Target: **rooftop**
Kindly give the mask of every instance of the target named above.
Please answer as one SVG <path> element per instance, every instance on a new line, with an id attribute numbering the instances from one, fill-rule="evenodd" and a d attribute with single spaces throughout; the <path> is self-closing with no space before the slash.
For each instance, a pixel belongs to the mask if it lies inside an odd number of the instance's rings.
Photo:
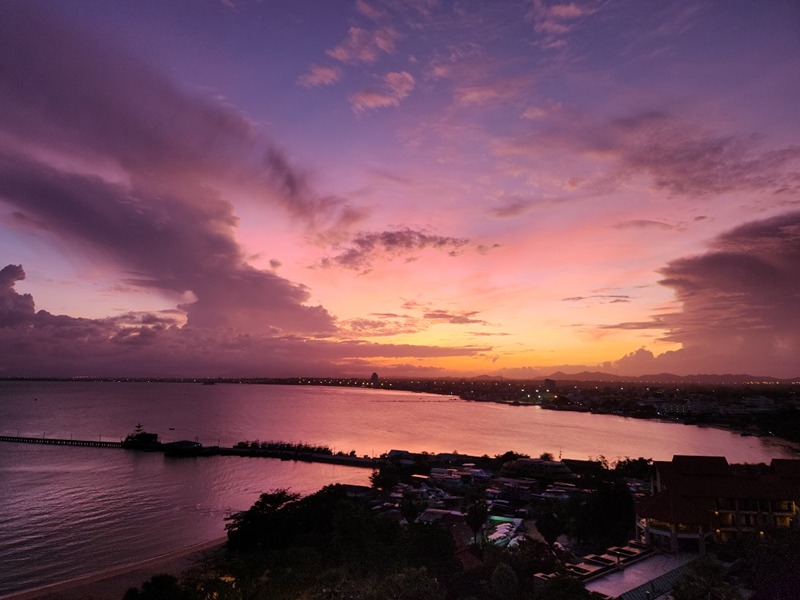
<path id="1" fill-rule="evenodd" d="M 658 554 L 644 559 L 627 567 L 623 570 L 616 570 L 606 575 L 593 580 L 586 584 L 586 590 L 597 592 L 615 598 L 623 594 L 687 564 L 699 556 L 696 554 L 682 553 L 680 554 Z"/>

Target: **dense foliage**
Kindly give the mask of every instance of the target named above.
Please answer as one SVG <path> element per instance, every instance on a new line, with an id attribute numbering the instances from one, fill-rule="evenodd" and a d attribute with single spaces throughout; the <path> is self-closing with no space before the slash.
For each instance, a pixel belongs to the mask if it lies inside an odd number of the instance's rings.
<path id="1" fill-rule="evenodd" d="M 723 564 L 709 557 L 705 557 L 691 565 L 683 579 L 673 588 L 672 595 L 674 600 L 741 600 L 741 595 L 736 586 L 727 580 L 727 569 Z"/>
<path id="2" fill-rule="evenodd" d="M 395 520 L 375 516 L 363 503 L 348 497 L 343 486 L 330 486 L 303 499 L 285 489 L 263 494 L 250 509 L 232 515 L 227 525 L 228 543 L 224 552 L 184 575 L 181 580 L 161 575 L 128 592 L 124 600 L 193 600 L 213 598 L 217 600 L 296 599 L 319 600 L 345 598 L 356 600 L 454 600 L 463 598 L 477 600 L 534 600 L 540 596 L 534 588 L 532 574 L 541 571 L 552 572 L 557 563 L 553 554 L 546 544 L 527 538 L 514 548 L 501 548 L 491 545 L 460 550 L 470 554 L 469 568 L 464 568 L 450 531 L 437 525 L 412 523 L 404 526 Z M 485 505 L 475 501 L 471 511 L 475 521 L 485 517 Z"/>

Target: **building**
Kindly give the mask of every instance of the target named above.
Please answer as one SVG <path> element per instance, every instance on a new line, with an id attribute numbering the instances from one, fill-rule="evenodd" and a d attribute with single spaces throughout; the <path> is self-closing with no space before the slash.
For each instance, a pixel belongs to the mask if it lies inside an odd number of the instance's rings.
<path id="1" fill-rule="evenodd" d="M 698 551 L 704 554 L 707 542 L 725 543 L 744 538 L 760 539 L 772 529 L 798 526 L 798 507 L 800 503 L 800 460 L 773 459 L 770 465 L 730 465 L 724 457 L 675 455 L 671 462 L 661 461 L 654 462 L 651 482 L 653 495 L 639 502 L 636 507 L 638 531 L 643 542 L 672 551 Z"/>
<path id="2" fill-rule="evenodd" d="M 549 460 L 532 458 L 520 458 L 507 464 L 503 467 L 512 467 L 519 477 L 556 481 L 568 481 L 575 479 L 575 475 L 569 467 L 562 461 Z"/>

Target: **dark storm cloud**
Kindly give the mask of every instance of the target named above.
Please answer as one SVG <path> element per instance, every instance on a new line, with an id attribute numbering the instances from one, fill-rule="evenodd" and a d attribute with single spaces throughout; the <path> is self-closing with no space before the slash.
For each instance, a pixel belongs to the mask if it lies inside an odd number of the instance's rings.
<path id="1" fill-rule="evenodd" d="M 774 373 L 784 376 L 796 376 L 800 351 L 800 212 L 793 212 L 745 224 L 716 238 L 704 254 L 674 260 L 660 271 L 664 277 L 659 283 L 673 289 L 681 310 L 655 316 L 652 321 L 621 323 L 607 327 L 634 330 L 660 329 L 666 331 L 664 339 L 682 344 L 683 349 L 648 360 L 647 352 L 626 356 L 625 365 L 637 364 L 643 367 L 680 370 L 688 372 L 745 372 L 753 374 Z"/>
<path id="2" fill-rule="evenodd" d="M 233 236 L 234 218 L 231 205 L 210 190 L 198 189 L 190 205 L 181 197 L 161 195 L 155 203 L 146 191 L 110 183 L 97 177 L 59 171 L 31 160 L 14 159 L 0 154 L 0 195 L 34 217 L 40 226 L 117 262 L 139 275 L 129 279 L 129 283 L 175 293 L 192 292 L 198 301 L 186 305 L 190 326 L 224 326 L 257 330 L 275 327 L 304 331 L 333 330 L 333 320 L 323 308 L 302 306 L 309 293 L 303 286 L 293 284 L 269 271 L 261 271 L 248 266 Z"/>
<path id="3" fill-rule="evenodd" d="M 8 265 L 0 271 L 0 328 L 21 323 L 31 318 L 34 314 L 34 302 L 31 294 L 18 294 L 14 288 L 16 281 L 24 280 L 25 274 L 21 265 Z"/>
<path id="4" fill-rule="evenodd" d="M 130 282 L 174 293 L 191 292 L 198 301 L 187 305 L 190 325 L 209 325 L 268 330 L 273 327 L 301 331 L 333 331 L 333 318 L 321 307 L 304 307 L 309 292 L 304 287 L 248 265 L 234 236 L 237 220 L 225 195 L 234 191 L 257 202 L 278 206 L 310 227 L 351 224 L 364 216 L 335 198 L 315 196 L 302 173 L 292 167 L 283 153 L 257 132 L 242 114 L 181 90 L 154 71 L 87 34 L 69 30 L 35 7 L 19 1 L 0 4 L 0 200 L 14 207 L 16 225 L 40 228 L 131 271 Z"/>
<path id="5" fill-rule="evenodd" d="M 322 265 L 326 267 L 336 266 L 356 270 L 364 270 L 369 268 L 375 260 L 391 258 L 403 255 L 409 255 L 417 251 L 428 249 L 445 250 L 452 256 L 456 256 L 469 243 L 469 239 L 435 235 L 407 228 L 399 230 L 365 233 L 359 234 L 349 242 L 349 247 L 342 249 L 338 254 L 324 259 Z"/>
<path id="6" fill-rule="evenodd" d="M 673 261 L 660 272 L 665 276 L 661 283 L 673 289 L 684 308 L 682 314 L 671 317 L 671 337 L 683 340 L 703 340 L 713 331 L 721 339 L 747 337 L 751 342 L 773 340 L 776 345 L 789 344 L 795 347 L 800 337 L 800 231 L 800 212 L 794 212 L 743 225 L 718 237 L 705 254 Z"/>

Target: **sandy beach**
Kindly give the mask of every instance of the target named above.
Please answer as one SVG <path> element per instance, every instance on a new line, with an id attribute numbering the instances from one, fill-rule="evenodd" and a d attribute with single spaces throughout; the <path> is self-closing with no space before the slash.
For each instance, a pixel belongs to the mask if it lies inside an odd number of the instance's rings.
<path id="1" fill-rule="evenodd" d="M 222 538 L 193 546 L 143 561 L 74 579 L 60 583 L 0 597 L 0 600 L 120 600 L 130 587 L 140 587 L 142 583 L 154 575 L 164 573 L 178 576 L 206 554 L 222 547 L 227 539 Z"/>

